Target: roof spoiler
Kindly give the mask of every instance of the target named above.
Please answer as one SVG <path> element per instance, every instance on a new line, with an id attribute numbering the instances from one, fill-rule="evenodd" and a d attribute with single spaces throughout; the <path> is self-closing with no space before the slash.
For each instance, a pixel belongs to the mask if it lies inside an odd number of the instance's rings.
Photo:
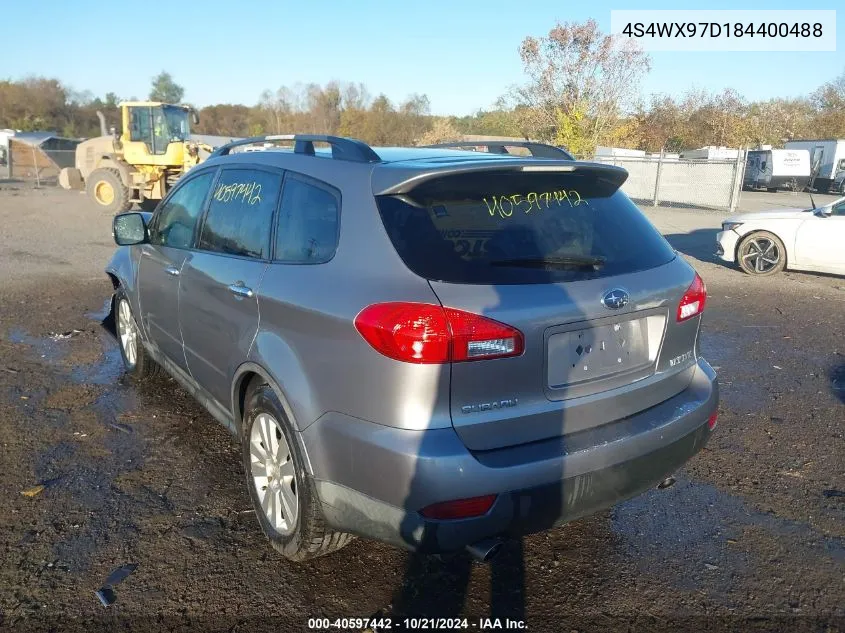
<path id="1" fill-rule="evenodd" d="M 225 144 L 214 151 L 208 158 L 227 155 L 236 147 L 261 143 L 294 142 L 294 153 L 309 156 L 315 156 L 314 142 L 327 143 L 331 147 L 332 159 L 354 162 L 369 163 L 381 162 L 381 158 L 375 153 L 371 147 L 362 141 L 356 139 L 326 135 L 266 135 L 242 139 Z"/>
<path id="2" fill-rule="evenodd" d="M 457 141 L 421 146 L 428 148 L 453 148 L 458 149 L 476 147 L 485 147 L 488 153 L 510 155 L 506 147 L 519 147 L 527 149 L 533 158 L 545 158 L 575 160 L 574 156 L 564 149 L 560 147 L 533 141 Z"/>
<path id="3" fill-rule="evenodd" d="M 517 161 L 488 161 L 423 170 L 413 169 L 403 170 L 404 173 L 392 173 L 389 167 L 377 169 L 373 175 L 373 185 L 374 195 L 396 195 L 407 194 L 423 184 L 440 178 L 464 174 L 486 172 L 562 173 L 593 176 L 617 189 L 627 180 L 629 173 L 622 167 L 606 164 L 565 160 L 544 161 L 535 163 L 527 162 L 522 158 Z"/>

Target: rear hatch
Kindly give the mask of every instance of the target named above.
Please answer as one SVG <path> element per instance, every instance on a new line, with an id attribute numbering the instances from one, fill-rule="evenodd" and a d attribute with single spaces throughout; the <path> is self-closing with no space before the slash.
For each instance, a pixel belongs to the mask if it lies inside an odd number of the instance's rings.
<path id="1" fill-rule="evenodd" d="M 492 352 L 474 360 L 451 363 L 451 411 L 454 428 L 469 449 L 487 450 L 581 432 L 624 418 L 665 400 L 688 387 L 693 369 L 700 308 L 687 308 L 679 322 L 678 308 L 696 275 L 619 188 L 627 173 L 601 166 L 557 167 L 534 161 L 527 167 L 463 172 L 417 180 L 412 186 L 377 197 L 382 220 L 397 252 L 412 271 L 427 279 L 443 307 L 471 313 L 502 324 L 496 340 L 485 343 Z"/>

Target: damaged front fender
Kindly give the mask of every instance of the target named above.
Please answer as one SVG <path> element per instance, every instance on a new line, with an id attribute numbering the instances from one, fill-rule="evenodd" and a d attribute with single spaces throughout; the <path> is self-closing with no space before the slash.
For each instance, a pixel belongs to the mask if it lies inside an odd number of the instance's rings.
<path id="1" fill-rule="evenodd" d="M 117 337 L 115 317 L 116 297 L 119 290 L 126 296 L 130 303 L 134 314 L 139 314 L 137 286 L 137 274 L 140 257 L 140 248 L 130 246 L 122 246 L 117 249 L 106 267 L 105 272 L 110 279 L 115 290 L 110 301 L 108 312 L 103 320 L 102 325 L 112 336 Z"/>

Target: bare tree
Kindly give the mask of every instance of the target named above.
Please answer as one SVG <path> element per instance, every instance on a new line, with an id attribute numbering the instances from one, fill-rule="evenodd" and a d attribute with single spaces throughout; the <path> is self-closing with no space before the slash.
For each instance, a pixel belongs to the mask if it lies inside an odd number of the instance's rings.
<path id="1" fill-rule="evenodd" d="M 818 137 L 840 137 L 845 136 L 845 70 L 838 77 L 822 86 L 811 95 L 811 101 L 816 111 L 816 124 Z"/>
<path id="2" fill-rule="evenodd" d="M 638 45 L 627 39 L 602 33 L 595 20 L 590 19 L 583 23 L 558 23 L 544 38 L 526 37 L 520 48 L 520 54 L 529 82 L 516 91 L 516 103 L 527 107 L 525 113 L 531 115 L 528 123 L 534 136 L 549 139 L 555 137 L 560 116 L 577 118 L 576 113 L 583 112 L 584 116 L 577 122 L 582 132 L 593 146 L 616 125 L 625 110 L 637 94 L 640 80 L 650 68 L 650 58 Z"/>

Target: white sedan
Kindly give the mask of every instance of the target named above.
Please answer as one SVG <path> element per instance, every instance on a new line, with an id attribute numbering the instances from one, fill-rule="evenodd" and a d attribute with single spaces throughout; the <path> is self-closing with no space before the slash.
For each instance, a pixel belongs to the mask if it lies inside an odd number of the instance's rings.
<path id="1" fill-rule="evenodd" d="M 790 209 L 745 213 L 731 216 L 722 222 L 722 230 L 717 235 L 717 255 L 726 262 L 736 262 L 746 273 L 762 276 L 772 275 L 785 269 L 845 274 L 845 198 L 841 198 L 827 205 L 812 209 Z"/>

